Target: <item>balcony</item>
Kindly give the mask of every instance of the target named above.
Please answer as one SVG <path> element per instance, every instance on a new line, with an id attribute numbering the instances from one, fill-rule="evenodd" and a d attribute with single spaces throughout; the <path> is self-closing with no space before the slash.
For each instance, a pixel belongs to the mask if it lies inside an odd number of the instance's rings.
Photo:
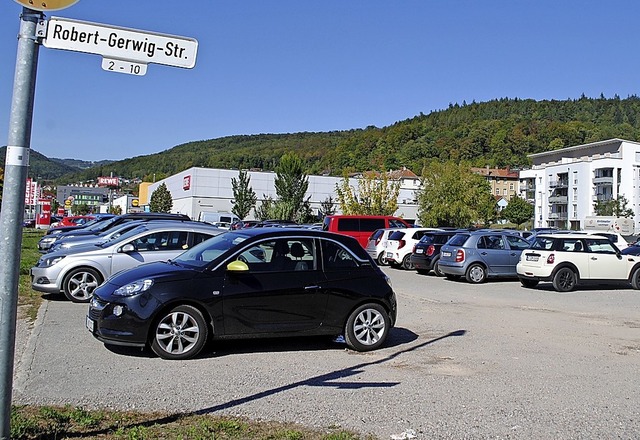
<path id="1" fill-rule="evenodd" d="M 556 181 L 550 181 L 549 184 L 549 188 L 567 188 L 568 186 L 568 180 L 558 180 Z"/>
<path id="2" fill-rule="evenodd" d="M 592 196 L 592 201 L 597 202 L 604 202 L 613 200 L 613 196 L 611 195 L 596 194 Z"/>
<path id="3" fill-rule="evenodd" d="M 566 220 L 568 219 L 568 215 L 567 212 L 552 212 L 554 213 L 549 213 L 548 218 L 551 220 Z"/>
<path id="4" fill-rule="evenodd" d="M 552 196 L 548 198 L 548 202 L 551 204 L 567 204 L 568 202 L 568 196 Z"/>
<path id="5" fill-rule="evenodd" d="M 614 177 L 595 177 L 593 180 L 593 184 L 598 185 L 613 185 L 614 181 Z"/>

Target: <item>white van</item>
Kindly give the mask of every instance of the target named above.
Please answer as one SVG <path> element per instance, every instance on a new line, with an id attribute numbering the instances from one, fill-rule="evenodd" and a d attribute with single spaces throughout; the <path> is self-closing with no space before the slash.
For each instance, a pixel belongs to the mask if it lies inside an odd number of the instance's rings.
<path id="1" fill-rule="evenodd" d="M 231 225 L 233 222 L 241 220 L 237 216 L 229 212 L 206 212 L 204 211 L 199 213 L 198 221 L 204 222 L 212 224 L 217 224 L 219 223 Z"/>

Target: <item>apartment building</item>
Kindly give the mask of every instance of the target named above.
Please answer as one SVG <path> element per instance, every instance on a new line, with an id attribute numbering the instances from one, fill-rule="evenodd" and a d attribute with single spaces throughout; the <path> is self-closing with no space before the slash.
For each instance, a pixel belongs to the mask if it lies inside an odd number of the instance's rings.
<path id="1" fill-rule="evenodd" d="M 627 207 L 633 210 L 635 214 L 633 221 L 635 231 L 640 231 L 640 143 L 621 139 L 611 139 L 603 141 L 569 147 L 547 152 L 529 155 L 532 161 L 531 169 L 520 171 L 520 196 L 533 203 L 535 208 L 534 227 L 554 227 L 570 229 L 584 229 L 587 218 L 595 215 L 594 207 L 597 201 L 615 200 L 619 196 L 625 197 L 628 202 Z"/>

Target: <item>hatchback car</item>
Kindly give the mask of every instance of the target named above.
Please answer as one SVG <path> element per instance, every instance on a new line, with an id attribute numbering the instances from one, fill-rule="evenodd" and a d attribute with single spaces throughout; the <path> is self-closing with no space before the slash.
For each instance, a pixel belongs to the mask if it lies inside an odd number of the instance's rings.
<path id="1" fill-rule="evenodd" d="M 348 347 L 360 352 L 381 348 L 396 320 L 396 298 L 388 279 L 354 238 L 315 230 L 284 228 L 253 228 L 227 232 L 194 247 L 171 261 L 146 264 L 111 277 L 95 291 L 88 310 L 87 327 L 97 339 L 107 344 L 149 347 L 159 356 L 166 359 L 186 359 L 198 355 L 208 339 L 274 337 L 316 335 L 343 336 Z"/>
<path id="2" fill-rule="evenodd" d="M 384 228 L 382 229 L 378 229 L 371 234 L 366 245 L 365 249 L 370 256 L 376 261 L 378 265 L 387 265 L 388 263 L 386 257 L 386 247 L 389 236 L 392 232 L 399 228 Z"/>
<path id="3" fill-rule="evenodd" d="M 88 302 L 94 289 L 110 275 L 122 270 L 131 268 L 147 262 L 166 260 L 177 256 L 193 245 L 224 232 L 214 226 L 197 222 L 161 221 L 163 222 L 146 222 L 122 235 L 118 239 L 97 245 L 88 245 L 45 254 L 38 260 L 37 265 L 31 268 L 31 283 L 34 290 L 47 293 L 54 293 L 62 292 L 72 302 Z"/>
<path id="4" fill-rule="evenodd" d="M 432 270 L 436 276 L 442 277 L 445 274 L 439 269 L 440 251 L 443 245 L 447 243 L 449 239 L 456 235 L 460 231 L 451 230 L 447 231 L 435 231 L 426 233 L 414 247 L 411 256 L 411 262 L 419 274 L 427 274 Z"/>
<path id="5" fill-rule="evenodd" d="M 385 252 L 387 261 L 392 267 L 401 268 L 408 270 L 413 270 L 414 268 L 411 258 L 413 247 L 426 233 L 440 230 L 435 228 L 403 228 L 391 232 L 387 241 Z"/>
<path id="6" fill-rule="evenodd" d="M 507 231 L 495 231 L 480 230 L 472 232 L 460 233 L 451 238 L 441 249 L 439 264 L 440 270 L 449 278 L 457 278 L 464 277 L 469 283 L 481 283 L 490 277 L 517 277 L 516 268 L 521 252 L 529 247 L 529 243 L 515 233 Z"/>
<path id="7" fill-rule="evenodd" d="M 569 292 L 581 284 L 594 283 L 630 283 L 634 289 L 640 289 L 640 257 L 633 255 L 625 255 L 612 243 L 609 237 L 594 235 L 564 234 L 543 234 L 536 237 L 530 249 L 522 253 L 516 269 L 521 282 L 526 287 L 535 287 L 540 281 L 551 281 L 554 289 L 560 292 Z"/>

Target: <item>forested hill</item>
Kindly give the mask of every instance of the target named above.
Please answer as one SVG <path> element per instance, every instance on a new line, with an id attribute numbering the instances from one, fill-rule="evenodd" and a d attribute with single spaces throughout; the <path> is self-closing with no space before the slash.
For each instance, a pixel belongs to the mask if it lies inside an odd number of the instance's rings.
<path id="1" fill-rule="evenodd" d="M 246 136 L 233 136 L 187 143 L 156 154 L 132 158 L 65 176 L 66 180 L 86 180 L 110 173 L 126 177 L 151 177 L 154 172 L 158 179 L 193 166 L 221 168 L 257 168 L 272 170 L 284 152 L 294 151 L 307 162 L 309 175 L 327 172 L 339 176 L 344 171 L 358 171 L 374 169 L 396 169 L 405 166 L 419 175 L 426 160 L 467 160 L 476 166 L 527 166 L 527 154 L 614 138 L 621 138 L 636 141 L 640 139 L 640 98 L 636 96 L 625 98 L 583 98 L 560 101 L 538 101 L 506 98 L 483 103 L 467 103 L 451 105 L 448 109 L 420 115 L 383 128 L 369 127 L 365 129 L 319 133 L 269 134 Z"/>

